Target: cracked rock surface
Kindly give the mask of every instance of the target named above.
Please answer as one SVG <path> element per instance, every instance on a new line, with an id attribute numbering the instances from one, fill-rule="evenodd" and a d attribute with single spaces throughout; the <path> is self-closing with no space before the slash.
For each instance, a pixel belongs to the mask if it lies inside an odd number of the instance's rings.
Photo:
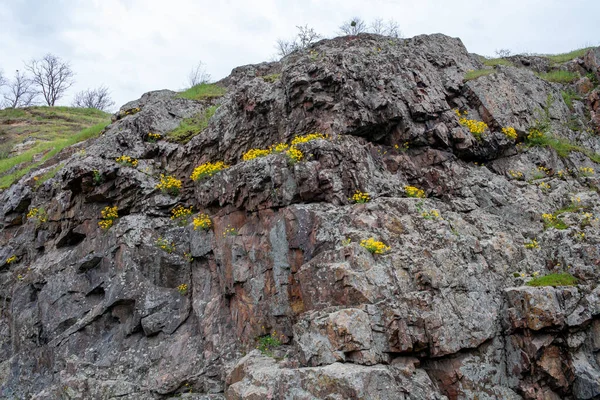
<path id="1" fill-rule="evenodd" d="M 532 72 L 550 68 L 542 62 L 523 58 L 515 67 L 498 66 L 492 74 L 464 83 L 465 72 L 483 67 L 478 58 L 468 53 L 459 39 L 436 34 L 396 40 L 374 34 L 325 40 L 276 62 L 239 67 L 220 83 L 228 92 L 219 99 L 192 101 L 166 90 L 151 92 L 123 106 L 102 135 L 84 144 L 85 151 L 71 154 L 55 177 L 37 187 L 33 178 L 44 170 L 32 172 L 0 195 L 0 398 L 46 399 L 165 399 L 176 397 L 202 399 L 590 399 L 600 397 L 600 229 L 599 168 L 588 155 L 599 151 L 600 88 L 592 88 L 570 107 L 561 99 L 562 86 L 544 81 Z M 183 120 L 218 105 L 206 129 L 184 145 L 166 141 L 148 142 L 148 133 L 166 134 Z M 559 155 L 552 147 L 528 146 L 525 138 L 546 107 L 551 134 L 590 150 Z M 251 148 L 264 148 L 315 131 L 330 136 L 298 145 L 305 158 L 292 164 L 284 152 L 243 162 L 242 155 Z M 179 204 L 210 216 L 212 227 L 207 231 L 171 220 L 171 210 Z M 533 287 L 525 285 L 532 277 L 567 271 L 578 280 L 577 286 Z M 600 77 L 599 48 L 564 67 Z M 191 171 L 201 163 L 223 161 L 232 166 L 196 183 L 190 179 Z M 177 197 L 156 190 L 160 174 L 174 175 L 184 183 Z M 490 127 L 479 138 L 459 123 L 455 108 Z M 108 230 L 97 225 L 105 206 L 117 206 L 119 217 Z M 359 244 L 370 237 L 391 247 L 385 254 L 372 254 Z M 541 214 L 560 211 L 566 228 L 545 227 Z M 115 158 L 125 154 L 140 160 L 136 168 L 115 163 Z M 47 222 L 25 217 L 32 207 L 45 209 Z M 349 200 L 357 190 L 369 193 L 371 201 L 358 205 Z M 405 186 L 422 188 L 426 198 L 408 198 Z M 507 125 L 516 128 L 517 141 L 500 132 Z M 274 337 L 277 345 L 263 352 L 256 349 Z M 155 243 L 160 238 L 175 247 L 166 251 Z M 573 119 L 586 129 L 573 130 Z"/>

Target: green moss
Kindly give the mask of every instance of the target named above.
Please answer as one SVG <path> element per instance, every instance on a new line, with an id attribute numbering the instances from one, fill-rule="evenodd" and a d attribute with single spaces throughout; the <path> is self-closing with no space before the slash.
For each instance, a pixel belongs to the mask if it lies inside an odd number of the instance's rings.
<path id="1" fill-rule="evenodd" d="M 491 74 L 495 72 L 493 69 L 482 69 L 478 70 L 475 70 L 469 71 L 465 74 L 464 81 L 468 81 L 476 79 L 482 76 L 485 76 Z"/>
<path id="2" fill-rule="evenodd" d="M 554 70 L 556 71 L 551 71 L 547 73 L 539 73 L 537 74 L 540 78 L 550 82 L 565 84 L 572 83 L 580 77 L 579 74 L 572 72 L 568 71 Z"/>
<path id="3" fill-rule="evenodd" d="M 226 93 L 226 89 L 216 84 L 203 83 L 192 87 L 183 92 L 178 95 L 179 97 L 188 99 L 193 100 L 201 100 L 209 98 L 220 97 Z"/>
<path id="4" fill-rule="evenodd" d="M 578 281 L 575 277 L 568 273 L 562 273 L 558 274 L 550 274 L 545 276 L 539 277 L 534 278 L 527 283 L 528 286 L 538 287 L 547 286 L 557 287 L 558 286 L 573 286 L 577 285 Z"/>
<path id="5" fill-rule="evenodd" d="M 482 61 L 484 65 L 493 67 L 498 65 L 509 66 L 514 66 L 514 64 L 510 61 L 503 58 L 495 58 L 493 59 L 485 59 Z"/>
<path id="6" fill-rule="evenodd" d="M 552 63 L 561 63 L 569 61 L 574 59 L 583 57 L 588 50 L 592 49 L 592 47 L 588 47 L 580 49 L 571 51 L 571 52 L 553 55 L 546 55 L 545 57 L 549 59 Z"/>
<path id="7" fill-rule="evenodd" d="M 182 120 L 180 126 L 167 134 L 166 136 L 167 140 L 185 144 L 195 136 L 201 133 L 208 125 L 209 120 L 214 114 L 217 108 L 215 105 L 207 108 L 204 112 L 193 117 Z"/>

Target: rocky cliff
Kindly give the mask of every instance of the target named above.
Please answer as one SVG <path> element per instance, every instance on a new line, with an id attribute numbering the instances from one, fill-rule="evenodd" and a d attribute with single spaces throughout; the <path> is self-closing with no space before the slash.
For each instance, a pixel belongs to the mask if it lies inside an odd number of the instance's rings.
<path id="1" fill-rule="evenodd" d="M 600 101 L 600 47 L 589 51 L 582 57 L 555 66 L 542 57 L 518 57 L 511 66 L 498 65 L 479 78 L 465 81 L 467 72 L 486 68 L 458 39 L 434 35 L 403 39 L 364 35 L 325 40 L 276 62 L 240 67 L 220 83 L 227 94 L 195 102 L 168 90 L 151 92 L 123 106 L 100 137 L 87 142 L 83 151 L 69 153 L 55 177 L 38 186 L 34 178 L 45 170 L 30 173 L 0 195 L 0 396 L 9 399 L 162 399 L 176 396 L 199 399 L 587 399 L 600 397 L 600 249 L 598 181 Z M 163 139 L 185 119 L 217 107 L 206 128 L 184 145 Z M 301 159 L 283 151 L 252 159 L 243 156 L 251 149 L 265 149 L 317 131 L 326 138 L 296 140 Z M 535 74 L 558 70 L 583 77 L 570 84 L 551 83 Z M 222 161 L 229 167 L 195 180 L 189 179 L 196 167 Z M 161 189 L 161 174 L 183 182 Z M 172 215 L 177 205 L 193 211 Z M 369 251 L 367 240 L 383 243 Z M 352 199 L 358 191 L 369 195 Z"/>

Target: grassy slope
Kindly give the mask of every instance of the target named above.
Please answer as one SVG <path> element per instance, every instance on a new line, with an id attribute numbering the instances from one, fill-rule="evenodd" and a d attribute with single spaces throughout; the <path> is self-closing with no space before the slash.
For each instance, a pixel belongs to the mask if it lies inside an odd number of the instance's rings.
<path id="1" fill-rule="evenodd" d="M 97 110 L 65 107 L 32 107 L 21 109 L 10 109 L 0 110 L 0 188 L 5 188 L 34 168 L 50 158 L 66 147 L 84 140 L 97 136 L 110 121 L 110 115 Z M 19 155 L 8 154 L 15 145 L 33 139 L 36 143 Z"/>

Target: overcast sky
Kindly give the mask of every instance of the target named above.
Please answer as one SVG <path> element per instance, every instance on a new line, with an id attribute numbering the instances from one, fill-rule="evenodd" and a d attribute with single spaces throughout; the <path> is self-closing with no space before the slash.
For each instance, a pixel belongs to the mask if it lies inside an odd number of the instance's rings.
<path id="1" fill-rule="evenodd" d="M 76 84 L 69 93 L 104 84 L 109 87 L 118 107 L 148 91 L 166 88 L 175 90 L 184 88 L 188 71 L 201 59 L 214 80 L 227 76 L 234 67 L 273 59 L 276 52 L 274 45 L 278 38 L 292 38 L 297 32 L 296 26 L 308 24 L 325 37 L 336 36 L 340 23 L 356 15 L 369 22 L 378 17 L 397 20 L 404 37 L 437 32 L 460 38 L 469 51 L 484 55 L 493 55 L 496 49 L 505 48 L 518 52 L 557 53 L 600 43 L 600 0 L 376 0 L 211 0 L 0 0 L 0 68 L 8 75 L 23 67 L 23 61 L 51 52 L 70 62 L 76 74 Z M 72 101 L 69 95 L 59 103 L 66 106 Z"/>

